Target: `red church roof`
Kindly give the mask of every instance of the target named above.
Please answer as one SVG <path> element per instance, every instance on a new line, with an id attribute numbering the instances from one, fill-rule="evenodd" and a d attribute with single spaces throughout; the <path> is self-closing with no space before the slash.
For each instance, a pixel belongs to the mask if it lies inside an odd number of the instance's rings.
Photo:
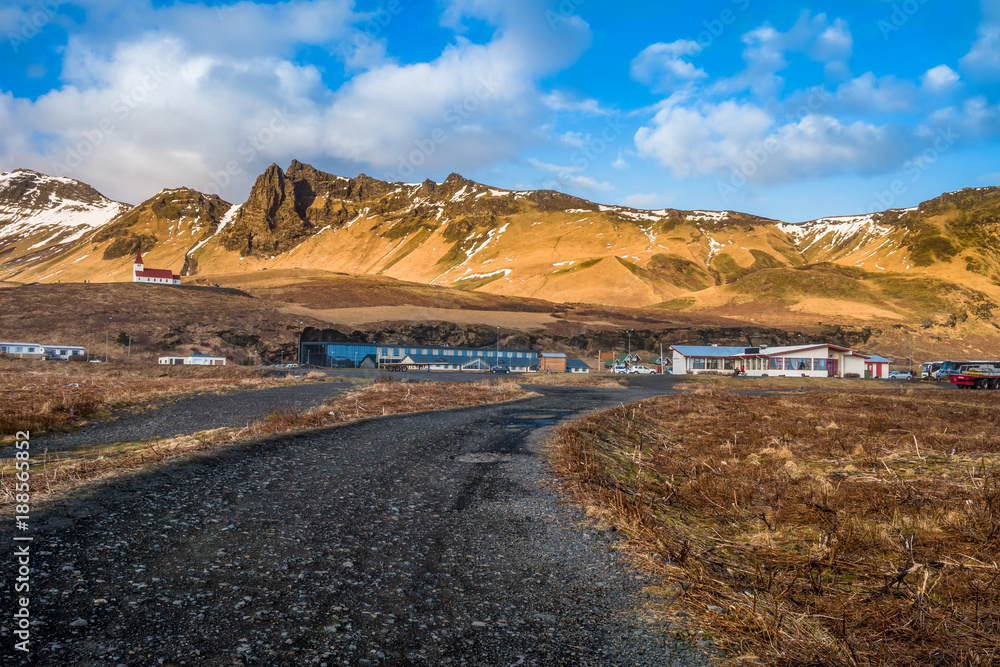
<path id="1" fill-rule="evenodd" d="M 138 250 L 137 248 L 137 253 L 136 257 L 134 261 L 134 264 L 143 264 L 143 260 L 141 254 L 141 248 L 139 248 Z"/>
<path id="2" fill-rule="evenodd" d="M 136 271 L 135 274 L 137 277 L 158 278 L 173 280 L 179 279 L 180 276 L 173 274 L 171 270 L 165 269 L 146 269 L 142 271 Z"/>

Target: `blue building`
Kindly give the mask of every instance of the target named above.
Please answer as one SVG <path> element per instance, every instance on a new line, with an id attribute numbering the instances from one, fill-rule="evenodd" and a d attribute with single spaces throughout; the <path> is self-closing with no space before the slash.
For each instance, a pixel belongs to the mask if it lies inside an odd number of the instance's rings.
<path id="1" fill-rule="evenodd" d="M 302 342 L 300 346 L 299 361 L 305 364 L 334 368 L 386 368 L 390 366 L 424 370 L 477 371 L 488 371 L 492 366 L 505 365 L 515 372 L 526 372 L 539 369 L 539 352 L 532 350 L 489 347 L 478 348 L 464 347 L 408 345 L 380 345 L 365 343 Z"/>

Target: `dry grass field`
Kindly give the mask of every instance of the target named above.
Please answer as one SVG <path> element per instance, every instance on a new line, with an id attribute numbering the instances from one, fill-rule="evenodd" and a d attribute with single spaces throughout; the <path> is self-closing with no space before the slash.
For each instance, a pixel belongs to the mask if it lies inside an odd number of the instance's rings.
<path id="1" fill-rule="evenodd" d="M 709 390 L 699 394 L 663 397 L 591 415 L 561 429 L 553 444 L 552 461 L 571 495 L 626 534 L 638 563 L 661 576 L 654 603 L 664 615 L 689 614 L 724 649 L 730 664 L 805 665 L 994 665 L 1000 662 L 1000 396 L 995 392 L 808 392 L 791 396 L 745 396 Z"/>
<path id="2" fill-rule="evenodd" d="M 24 430 L 39 433 L 73 427 L 117 407 L 140 405 L 161 398 L 202 391 L 271 386 L 286 382 L 285 374 L 275 375 L 260 368 L 233 366 L 216 367 L 166 366 L 143 364 L 94 364 L 74 362 L 0 360 L 0 442 L 12 439 L 15 431 Z"/>
<path id="3" fill-rule="evenodd" d="M 368 385 L 348 393 L 339 395 L 330 402 L 308 412 L 278 411 L 244 428 L 220 428 L 174 438 L 82 447 L 53 455 L 45 455 L 33 463 L 31 470 L 32 487 L 36 489 L 40 500 L 95 481 L 130 473 L 145 467 L 193 453 L 236 444 L 244 444 L 268 436 L 305 429 L 327 427 L 368 418 L 430 410 L 438 410 L 514 400 L 534 395 L 521 389 L 516 383 L 506 380 L 469 383 L 397 382 L 384 374 Z M 0 460 L 0 498 L 5 502 L 14 499 L 15 459 Z"/>
<path id="4" fill-rule="evenodd" d="M 864 390 L 871 389 L 910 390 L 936 389 L 943 386 L 934 382 L 912 381 L 889 381 L 881 379 L 838 378 L 768 377 L 733 377 L 729 375 L 692 375 L 684 376 L 673 388 L 690 391 L 721 390 L 814 389 Z"/>

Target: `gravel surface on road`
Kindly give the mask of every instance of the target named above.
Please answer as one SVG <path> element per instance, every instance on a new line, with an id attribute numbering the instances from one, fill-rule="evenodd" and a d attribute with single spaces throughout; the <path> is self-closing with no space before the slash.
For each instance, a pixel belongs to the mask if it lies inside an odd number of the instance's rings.
<path id="1" fill-rule="evenodd" d="M 52 453 L 78 446 L 88 446 L 187 435 L 212 428 L 245 426 L 261 419 L 278 409 L 306 410 L 317 406 L 339 394 L 355 388 L 354 384 L 325 382 L 257 389 L 239 389 L 219 393 L 207 392 L 154 403 L 138 409 L 122 409 L 112 415 L 112 419 L 93 422 L 74 432 L 50 434 L 33 439 L 32 448 L 39 452 L 46 448 Z M 10 457 L 12 449 L 8 446 L 0 449 L 0 457 Z"/>
<path id="2" fill-rule="evenodd" d="M 590 526 L 575 507 L 560 502 L 540 451 L 545 433 L 553 424 L 587 411 L 662 393 L 658 390 L 532 387 L 544 396 L 513 403 L 378 419 L 196 457 L 114 482 L 32 515 L 31 571 L 32 655 L 15 655 L 3 664 L 70 665 L 452 665 L 704 665 L 706 647 L 671 640 L 671 630 L 643 612 L 640 593 L 644 580 L 615 549 L 616 536 Z M 15 567 L 7 557 L 0 586 L 3 600 L 11 600 Z M 8 656 L 13 643 L 10 613 L 0 619 L 0 640 Z M 0 526 L 1 540 L 13 545 L 10 524 Z"/>

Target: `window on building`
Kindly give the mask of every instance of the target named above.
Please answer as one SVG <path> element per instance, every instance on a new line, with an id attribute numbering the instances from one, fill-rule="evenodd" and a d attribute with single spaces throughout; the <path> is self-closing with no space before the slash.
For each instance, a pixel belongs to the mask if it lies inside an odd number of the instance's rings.
<path id="1" fill-rule="evenodd" d="M 723 370 L 734 370 L 735 366 L 735 359 L 723 359 Z"/>
<path id="2" fill-rule="evenodd" d="M 814 368 L 815 370 L 819 370 L 821 371 L 826 369 L 826 359 L 821 358 L 817 358 L 813 360 Z"/>
<path id="3" fill-rule="evenodd" d="M 780 358 L 772 357 L 768 357 L 768 370 L 781 370 Z"/>
<path id="4" fill-rule="evenodd" d="M 705 361 L 705 368 L 712 370 L 718 370 L 720 367 L 720 360 L 715 358 L 706 358 Z"/>
<path id="5" fill-rule="evenodd" d="M 706 358 L 695 357 L 690 359 L 692 369 L 698 370 L 706 368 Z"/>

